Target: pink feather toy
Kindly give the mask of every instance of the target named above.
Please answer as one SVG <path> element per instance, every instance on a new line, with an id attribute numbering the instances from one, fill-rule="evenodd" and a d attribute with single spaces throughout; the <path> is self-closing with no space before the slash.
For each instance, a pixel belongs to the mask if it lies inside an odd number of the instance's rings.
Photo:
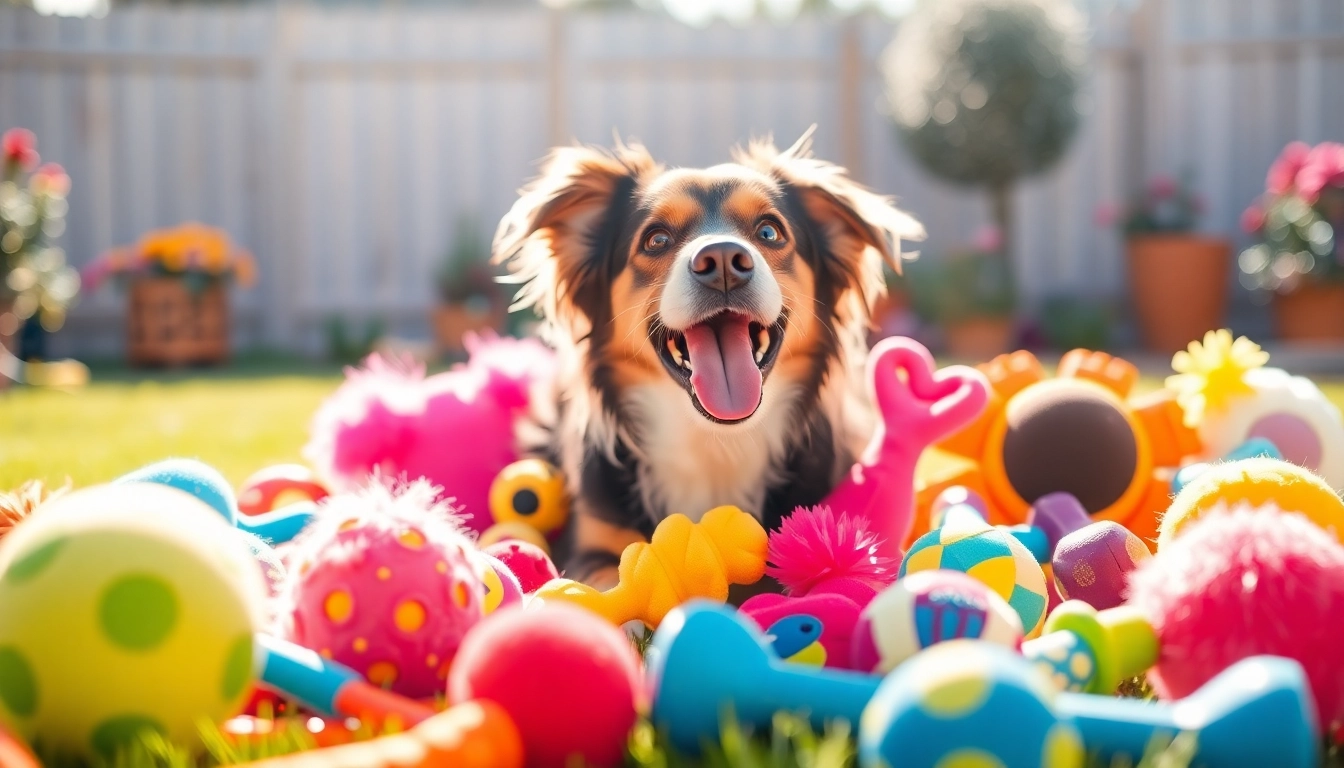
<path id="1" fill-rule="evenodd" d="M 321 405 L 312 422 L 304 456 L 336 492 L 363 487 L 376 472 L 388 478 L 426 479 L 442 490 L 442 499 L 452 499 L 470 528 L 480 534 L 493 523 L 488 504 L 490 486 L 498 473 L 520 457 L 519 438 L 529 425 L 533 406 L 548 402 L 555 371 L 554 354 L 538 340 L 469 336 L 464 340 L 471 355 L 468 362 L 444 373 L 427 376 L 423 366 L 371 356 L 362 369 L 348 369 L 345 383 Z"/>
<path id="2" fill-rule="evenodd" d="M 776 651 L 785 659 L 837 668 L 850 668 L 851 635 L 864 607 L 897 576 L 899 561 L 879 553 L 881 538 L 870 529 L 867 519 L 834 513 L 829 507 L 799 508 L 769 537 L 767 574 L 779 581 L 788 595 L 767 594 L 754 596 L 743 603 L 741 610 L 771 636 Z"/>

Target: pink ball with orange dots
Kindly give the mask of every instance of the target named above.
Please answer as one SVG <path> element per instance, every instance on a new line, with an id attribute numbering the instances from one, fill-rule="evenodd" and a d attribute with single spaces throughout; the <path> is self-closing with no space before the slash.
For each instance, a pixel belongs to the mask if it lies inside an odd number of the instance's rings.
<path id="1" fill-rule="evenodd" d="M 464 635 L 485 613 L 484 563 L 473 554 L 473 545 L 459 531 L 449 509 L 435 500 L 434 487 L 421 483 L 394 491 L 377 485 L 356 493 L 333 495 L 291 554 L 291 570 L 286 592 L 288 639 L 358 671 L 372 683 L 412 698 L 428 698 L 443 690 L 449 666 Z"/>

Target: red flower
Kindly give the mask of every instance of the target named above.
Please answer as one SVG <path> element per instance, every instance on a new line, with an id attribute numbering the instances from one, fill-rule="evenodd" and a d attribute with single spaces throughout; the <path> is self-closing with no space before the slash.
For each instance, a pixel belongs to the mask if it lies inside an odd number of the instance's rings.
<path id="1" fill-rule="evenodd" d="M 1240 217 L 1240 225 L 1244 232 L 1251 234 L 1259 232 L 1263 226 L 1265 215 L 1264 211 L 1257 205 L 1253 205 L 1244 210 Z"/>
<path id="2" fill-rule="evenodd" d="M 71 182 L 63 167 L 55 163 L 47 163 L 37 169 L 30 180 L 30 184 L 35 193 L 42 195 L 47 195 L 63 197 L 69 193 Z"/>
<path id="3" fill-rule="evenodd" d="M 1271 167 L 1266 180 L 1266 188 L 1269 193 L 1275 195 L 1282 195 L 1292 191 L 1297 175 L 1306 164 L 1312 148 L 1302 142 L 1293 142 L 1287 145 Z"/>
<path id="4" fill-rule="evenodd" d="M 1151 197 L 1157 200 L 1164 200 L 1169 199 L 1175 195 L 1177 191 L 1177 183 L 1172 177 L 1165 175 L 1158 175 L 1151 179 L 1148 186 L 1148 192 Z"/>
<path id="5" fill-rule="evenodd" d="M 1317 200 L 1322 190 L 1328 186 L 1344 186 L 1344 144 L 1325 142 L 1312 149 L 1296 177 L 1295 182 L 1298 190 L 1307 201 L 1313 203 Z"/>
<path id="6" fill-rule="evenodd" d="M 30 171 L 41 161 L 36 149 L 36 137 L 30 130 L 19 128 L 14 128 L 4 133 L 0 138 L 0 150 L 3 154 L 7 164 L 14 164 L 24 171 Z"/>
<path id="7" fill-rule="evenodd" d="M 1108 202 L 1097 205 L 1094 211 L 1094 223 L 1099 227 L 1108 228 L 1115 225 L 1119 221 L 1121 214 L 1120 207 L 1113 203 Z"/>

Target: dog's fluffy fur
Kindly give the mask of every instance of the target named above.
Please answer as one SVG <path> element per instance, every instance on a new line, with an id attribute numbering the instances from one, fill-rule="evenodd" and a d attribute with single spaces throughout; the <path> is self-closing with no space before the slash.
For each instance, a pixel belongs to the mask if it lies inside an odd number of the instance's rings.
<path id="1" fill-rule="evenodd" d="M 647 538 L 658 521 L 675 512 L 697 518 L 715 505 L 734 504 L 772 526 L 796 506 L 816 504 L 828 493 L 868 440 L 872 426 L 861 375 L 872 306 L 884 291 L 883 260 L 899 269 L 901 240 L 922 238 L 922 227 L 888 200 L 857 185 L 839 167 L 811 157 L 810 132 L 782 153 L 767 140 L 734 152 L 734 162 L 700 170 L 663 168 L 641 146 L 619 144 L 612 152 L 582 147 L 556 149 L 501 223 L 494 244 L 496 259 L 507 263 L 521 286 L 516 307 L 535 307 L 544 320 L 544 333 L 557 350 L 561 368 L 553 429 L 542 451 L 564 468 L 574 502 L 573 520 L 560 552 L 568 577 L 608 585 L 619 554 L 628 543 Z M 714 409 L 693 383 L 686 333 L 693 325 L 717 322 L 740 323 L 717 334 L 746 334 L 763 381 L 755 411 Z M 751 278 L 739 285 L 717 284 L 719 272 L 739 268 Z M 727 257 L 728 263 L 697 255 L 706 249 Z M 745 397 L 756 400 L 750 375 Z"/>

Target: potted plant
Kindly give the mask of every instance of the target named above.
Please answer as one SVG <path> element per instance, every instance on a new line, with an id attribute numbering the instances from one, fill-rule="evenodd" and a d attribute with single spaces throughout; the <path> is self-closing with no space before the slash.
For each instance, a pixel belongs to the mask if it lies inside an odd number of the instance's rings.
<path id="1" fill-rule="evenodd" d="M 1189 342 L 1222 325 L 1228 294 L 1231 245 L 1225 238 L 1201 234 L 1194 231 L 1205 206 L 1202 199 L 1191 189 L 1188 176 L 1178 180 L 1163 174 L 1152 178 L 1121 212 L 1105 206 L 1097 212 L 1098 223 L 1108 225 L 1119 222 L 1125 241 L 1131 294 L 1144 346 L 1167 355 L 1185 348 Z"/>
<path id="2" fill-rule="evenodd" d="M 230 329 L 227 288 L 233 282 L 250 287 L 256 280 L 256 266 L 251 254 L 235 245 L 223 230 L 196 223 L 187 223 L 173 228 L 151 231 L 133 245 L 115 248 L 101 255 L 84 270 L 84 279 L 92 290 L 111 278 L 128 288 L 127 353 L 131 365 L 158 365 L 219 364 L 227 359 L 230 349 Z"/>
<path id="3" fill-rule="evenodd" d="M 61 167 L 53 163 L 41 165 L 33 133 L 23 129 L 13 129 L 0 136 L 0 153 L 3 157 L 3 175 L 0 179 L 0 359 L 17 353 L 21 330 L 36 323 L 44 331 L 55 331 L 63 325 L 68 310 L 80 290 L 79 274 L 66 264 L 63 250 L 52 243 L 63 231 L 70 180 Z M 11 357 L 0 369 L 0 388 L 5 387 L 10 379 L 8 372 L 15 368 Z"/>
<path id="4" fill-rule="evenodd" d="M 464 349 L 462 338 L 466 332 L 485 330 L 501 330 L 506 320 L 507 308 L 494 271 L 489 262 L 489 247 L 473 217 L 462 217 L 459 221 L 453 243 L 437 276 L 438 302 L 432 317 L 435 338 L 441 352 L 451 355 L 463 353 Z"/>
<path id="5" fill-rule="evenodd" d="M 1269 171 L 1265 194 L 1242 215 L 1242 227 L 1261 241 L 1242 252 L 1239 259 L 1242 283 L 1260 296 L 1271 297 L 1278 337 L 1296 341 L 1344 341 L 1344 238 L 1338 235 L 1344 228 L 1344 144 L 1322 143 L 1313 148 L 1297 141 L 1287 146 Z"/>
<path id="6" fill-rule="evenodd" d="M 947 252 L 939 258 L 912 262 L 910 269 L 911 296 L 919 316 L 943 329 L 948 354 L 959 360 L 983 361 L 1010 350 L 1016 339 L 1016 299 L 1001 250 L 1001 239 L 996 229 L 988 227 L 976 236 L 970 245 Z"/>

